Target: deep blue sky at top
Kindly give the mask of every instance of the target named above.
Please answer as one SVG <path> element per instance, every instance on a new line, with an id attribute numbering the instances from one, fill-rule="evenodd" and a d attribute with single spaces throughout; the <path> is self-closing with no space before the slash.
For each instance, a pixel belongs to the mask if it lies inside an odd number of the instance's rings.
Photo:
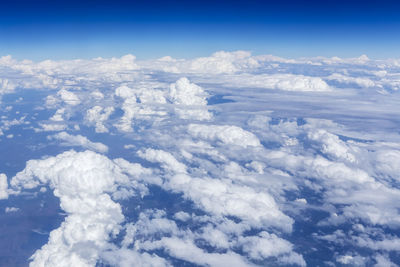
<path id="1" fill-rule="evenodd" d="M 48 58 L 59 59 L 120 56 L 129 53 L 133 54 L 140 58 L 155 58 L 167 55 L 175 57 L 189 57 L 204 56 L 219 50 L 248 50 L 256 54 L 272 54 L 285 57 L 321 56 L 331 56 L 352 57 L 366 54 L 372 58 L 400 58 L 400 1 L 381 0 L 377 1 L 360 0 L 336 1 L 329 0 L 311 1 L 291 1 L 287 0 L 265 1 L 248 0 L 244 1 L 125 1 L 119 0 L 71 1 L 12 0 L 0 2 L 0 56 L 10 54 L 19 59 L 25 58 L 39 60 Z"/>

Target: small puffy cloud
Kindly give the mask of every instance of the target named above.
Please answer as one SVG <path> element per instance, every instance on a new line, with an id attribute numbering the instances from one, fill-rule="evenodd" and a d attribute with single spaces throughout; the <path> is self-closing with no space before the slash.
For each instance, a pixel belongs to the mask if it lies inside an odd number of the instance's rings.
<path id="1" fill-rule="evenodd" d="M 19 211 L 20 209 L 16 207 L 6 207 L 5 210 L 6 213 L 10 213 Z"/>
<path id="2" fill-rule="evenodd" d="M 176 258 L 184 260 L 199 265 L 203 265 L 219 267 L 227 266 L 228 265 L 234 267 L 242 267 L 252 265 L 243 258 L 243 257 L 238 254 L 231 251 L 224 253 L 208 253 L 198 247 L 192 242 L 189 240 L 184 240 L 174 237 L 169 238 L 165 237 L 160 240 L 150 243 L 150 242 L 143 244 L 142 247 L 149 250 L 159 249 L 163 249 L 172 256 Z"/>
<path id="3" fill-rule="evenodd" d="M 242 128 L 232 125 L 211 125 L 193 124 L 188 125 L 188 133 L 194 137 L 214 141 L 219 141 L 225 144 L 242 146 L 243 147 L 253 146 L 254 147 L 261 146 L 259 139 L 252 133 L 242 129 Z"/>
<path id="4" fill-rule="evenodd" d="M 46 97 L 46 103 L 45 101 L 46 107 L 52 107 L 56 106 L 57 103 L 59 103 L 59 99 L 55 96 L 54 95 L 50 95 Z"/>
<path id="5" fill-rule="evenodd" d="M 1 78 L 0 79 L 0 95 L 13 92 L 15 90 L 16 86 L 13 82 L 8 80 L 9 79 Z"/>
<path id="6" fill-rule="evenodd" d="M 101 100 L 104 99 L 104 94 L 97 90 L 90 93 L 90 94 L 93 98 L 97 100 Z"/>
<path id="7" fill-rule="evenodd" d="M 135 96 L 134 90 L 125 85 L 123 85 L 115 89 L 115 95 L 125 99 L 128 98 Z"/>
<path id="8" fill-rule="evenodd" d="M 62 131 L 66 129 L 67 127 L 68 126 L 64 124 L 46 123 L 39 123 L 39 124 L 41 127 L 41 129 L 35 129 L 35 131 Z"/>
<path id="9" fill-rule="evenodd" d="M 400 181 L 399 175 L 400 171 L 400 151 L 398 150 L 394 150 L 380 149 L 382 150 L 376 152 L 375 154 L 376 160 L 376 169 L 379 174 L 385 177 L 389 177 L 395 180 Z"/>
<path id="10" fill-rule="evenodd" d="M 175 221 L 167 219 L 165 216 L 165 212 L 160 210 L 147 210 L 139 214 L 139 217 L 135 224 L 128 224 L 126 227 L 126 234 L 122 242 L 123 247 L 127 247 L 135 241 L 135 237 L 138 235 L 142 237 L 150 237 L 156 234 L 161 235 L 179 235 L 180 231 Z"/>
<path id="11" fill-rule="evenodd" d="M 85 119 L 90 123 L 95 125 L 95 131 L 98 133 L 103 133 L 108 132 L 108 130 L 104 123 L 108 120 L 109 116 L 114 112 L 114 108 L 112 107 L 108 107 L 104 108 L 100 106 L 94 106 L 86 111 L 86 114 Z"/>
<path id="12" fill-rule="evenodd" d="M 176 105 L 175 111 L 176 111 L 180 118 L 186 119 L 207 120 L 212 119 L 212 114 L 206 109 L 207 103 L 206 96 L 207 98 L 207 93 L 199 86 L 195 84 L 190 82 L 186 77 L 180 79 L 175 83 L 171 84 L 169 88 L 168 97 L 169 101 Z"/>
<path id="13" fill-rule="evenodd" d="M 64 121 L 64 120 L 63 116 L 65 112 L 65 108 L 59 108 L 61 109 L 57 109 L 55 113 L 50 119 L 52 121 L 59 122 Z"/>
<path id="14" fill-rule="evenodd" d="M 73 106 L 80 104 L 80 100 L 76 94 L 72 92 L 68 91 L 64 89 L 62 89 L 56 94 L 67 104 Z"/>
<path id="15" fill-rule="evenodd" d="M 141 253 L 135 250 L 124 248 L 116 250 L 110 250 L 102 252 L 101 259 L 102 257 L 102 261 L 113 266 L 127 267 L 136 266 L 141 266 L 162 267 L 167 267 L 172 266 L 166 260 L 156 255 L 145 252 Z"/>
<path id="16" fill-rule="evenodd" d="M 168 113 L 164 110 L 163 106 L 166 102 L 165 96 L 165 92 L 157 89 L 144 87 L 145 88 L 137 88 L 133 89 L 125 85 L 116 88 L 115 95 L 124 99 L 121 109 L 124 111 L 124 115 L 120 119 L 118 123 L 114 124 L 114 126 L 123 132 L 132 132 L 133 128 L 134 120 L 142 121 L 145 120 L 149 121 L 155 119 L 157 122 L 157 118 L 164 117 Z"/>
<path id="17" fill-rule="evenodd" d="M 282 254 L 287 254 L 284 261 L 288 264 L 295 264 L 301 266 L 306 266 L 306 262 L 304 260 L 302 256 L 292 251 L 293 245 L 287 241 L 276 236 L 276 235 L 265 232 L 261 232 L 258 236 L 239 237 L 239 243 L 243 246 L 243 250 L 248 253 L 250 257 L 257 260 L 261 260 L 270 257 L 275 257 Z M 288 259 L 292 259 L 293 261 L 289 263 Z"/>
<path id="18" fill-rule="evenodd" d="M 87 138 L 81 135 L 71 135 L 65 132 L 61 132 L 56 134 L 48 137 L 50 138 L 48 139 L 61 141 L 60 145 L 65 146 L 79 146 L 83 148 L 91 150 L 102 153 L 107 153 L 108 149 L 109 148 L 105 145 L 101 143 L 92 142 Z"/>
<path id="19" fill-rule="evenodd" d="M 175 104 L 180 105 L 187 105 L 202 106 L 207 104 L 206 97 L 207 95 L 201 87 L 195 84 L 190 82 L 186 77 L 180 79 L 175 83 L 170 85 L 169 92 L 169 100 Z"/>
<path id="20" fill-rule="evenodd" d="M 144 158 L 149 161 L 161 163 L 163 168 L 173 172 L 180 173 L 186 173 L 186 166 L 182 163 L 176 160 L 176 158 L 171 154 L 165 151 L 159 150 L 157 150 L 149 148 L 144 151 L 139 151 L 138 154 L 140 157 Z"/>
<path id="21" fill-rule="evenodd" d="M 321 143 L 321 151 L 326 154 L 332 157 L 354 163 L 356 162 L 356 157 L 349 147 L 347 146 L 345 142 L 341 141 L 338 136 L 330 133 L 322 129 L 311 131 L 308 134 L 308 139 Z"/>
<path id="22" fill-rule="evenodd" d="M 8 187 L 7 176 L 5 174 L 1 173 L 0 176 L 0 199 L 7 199 L 9 195 L 8 192 Z"/>
<path id="23" fill-rule="evenodd" d="M 359 255 L 345 255 L 337 257 L 336 261 L 342 264 L 354 266 L 365 266 L 367 259 L 366 257 L 363 257 Z"/>
<path id="24" fill-rule="evenodd" d="M 386 255 L 378 254 L 373 258 L 375 258 L 376 264 L 373 266 L 378 267 L 382 266 L 393 267 L 397 267 L 398 265 L 390 260 L 390 258 Z"/>

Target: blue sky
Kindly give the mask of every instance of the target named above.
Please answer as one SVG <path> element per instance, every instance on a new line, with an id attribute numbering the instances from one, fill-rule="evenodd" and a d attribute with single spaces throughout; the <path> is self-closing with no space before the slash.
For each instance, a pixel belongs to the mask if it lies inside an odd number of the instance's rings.
<path id="1" fill-rule="evenodd" d="M 10 54 L 19 59 L 24 58 L 39 60 L 49 58 L 60 59 L 120 56 L 129 53 L 134 54 L 139 58 L 155 58 L 167 55 L 175 57 L 194 57 L 207 55 L 218 50 L 248 50 L 256 54 L 272 54 L 285 57 L 331 56 L 352 57 L 366 54 L 372 58 L 400 57 L 400 4 L 395 1 L 222 1 L 146 1 L 140 3 L 133 1 L 20 1 L 2 1 L 2 14 L 0 18 L 0 55 Z"/>

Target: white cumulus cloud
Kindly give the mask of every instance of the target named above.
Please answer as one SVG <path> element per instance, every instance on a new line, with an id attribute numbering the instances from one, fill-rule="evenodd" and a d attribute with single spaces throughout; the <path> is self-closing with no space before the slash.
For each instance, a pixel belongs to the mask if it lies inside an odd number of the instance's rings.
<path id="1" fill-rule="evenodd" d="M 95 142 L 91 142 L 88 138 L 81 135 L 73 135 L 69 134 L 66 132 L 61 132 L 56 134 L 48 137 L 51 139 L 61 141 L 61 145 L 64 146 L 80 146 L 86 149 L 87 149 L 102 153 L 106 153 L 108 151 L 108 147 L 105 145 L 101 143 Z"/>

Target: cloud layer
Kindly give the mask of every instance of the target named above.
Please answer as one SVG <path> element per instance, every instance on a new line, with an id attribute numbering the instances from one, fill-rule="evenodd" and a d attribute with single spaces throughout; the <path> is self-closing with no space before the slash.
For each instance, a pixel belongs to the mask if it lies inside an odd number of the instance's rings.
<path id="1" fill-rule="evenodd" d="M 5 148 L 18 154 L 18 160 L 10 153 L 3 153 L 0 178 L 0 198 L 4 204 L 5 216 L 18 216 L 26 211 L 12 201 L 30 197 L 34 201 L 49 188 L 60 201 L 60 209 L 66 214 L 61 225 L 50 232 L 47 242 L 31 256 L 31 266 L 95 266 L 99 264 L 118 266 L 174 266 L 188 264 L 204 266 L 281 266 L 332 265 L 343 264 L 363 266 L 380 265 L 394 266 L 399 262 L 400 192 L 399 188 L 400 150 L 398 95 L 400 66 L 399 60 L 371 60 L 364 56 L 349 59 L 329 58 L 285 59 L 268 55 L 254 56 L 244 51 L 228 52 L 220 51 L 208 57 L 192 59 L 177 59 L 166 57 L 154 60 L 139 61 L 132 55 L 108 59 L 33 62 L 28 60 L 18 61 L 9 56 L 0 58 L 0 90 L 2 110 L 0 121 L 0 140 Z"/>

